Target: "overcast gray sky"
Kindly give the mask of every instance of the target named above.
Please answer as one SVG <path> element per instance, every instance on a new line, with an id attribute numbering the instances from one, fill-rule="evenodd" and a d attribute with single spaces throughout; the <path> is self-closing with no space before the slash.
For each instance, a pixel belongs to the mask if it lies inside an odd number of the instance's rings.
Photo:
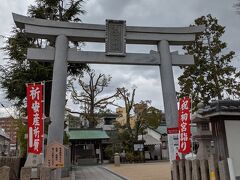
<path id="1" fill-rule="evenodd" d="M 86 0 L 82 7 L 88 12 L 81 18 L 84 23 L 89 23 L 104 24 L 106 19 L 117 19 L 126 20 L 127 25 L 146 26 L 156 26 L 163 27 L 168 26 L 172 27 L 183 26 L 189 26 L 196 18 L 210 13 L 214 16 L 218 18 L 220 24 L 226 27 L 226 32 L 224 35 L 223 40 L 227 42 L 228 46 L 228 50 L 232 50 L 236 52 L 235 64 L 239 69 L 239 65 L 238 61 L 240 52 L 240 16 L 235 11 L 232 5 L 238 1 L 236 0 L 168 0 Z M 160 76 L 159 68 L 150 66 L 134 66 L 100 65 L 92 65 L 91 67 L 95 69 L 98 72 L 112 75 L 112 82 L 107 92 L 107 93 L 111 93 L 115 88 L 125 86 L 131 89 L 131 87 L 136 86 L 137 87 L 136 96 L 136 101 L 145 100 L 152 100 L 152 105 L 163 110 Z M 12 12 L 24 15 L 26 15 L 27 7 L 35 1 L 33 0 L 1 0 L 0 7 L 0 35 L 8 36 L 13 25 L 13 22 L 11 14 Z M 152 49 L 156 50 L 156 47 L 152 46 L 136 46 L 132 45 L 127 47 L 127 52 L 148 52 Z M 104 46 L 102 45 L 90 43 L 83 50 L 104 51 Z M 0 102 L 7 106 L 12 105 L 8 101 L 4 99 L 4 94 L 3 90 L 0 90 Z M 175 79 L 181 74 L 178 68 L 174 68 Z M 0 108 L 0 116 L 6 113 L 4 109 Z M 0 62 L 2 65 L 3 54 L 2 52 L 0 55 Z M 3 39 L 0 40 L 0 45 L 3 46 Z M 176 89 L 178 84 L 176 80 Z M 75 105 L 75 110 L 78 110 Z"/>

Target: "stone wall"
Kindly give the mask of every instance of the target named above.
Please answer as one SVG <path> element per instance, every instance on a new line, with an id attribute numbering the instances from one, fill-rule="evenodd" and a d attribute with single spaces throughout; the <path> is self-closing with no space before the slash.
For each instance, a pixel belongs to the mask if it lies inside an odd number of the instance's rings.
<path id="1" fill-rule="evenodd" d="M 19 179 L 20 175 L 20 170 L 21 166 L 23 163 L 22 164 L 23 159 L 22 158 L 12 157 L 0 157 L 0 167 L 5 166 L 11 167 L 10 168 L 10 179 Z"/>

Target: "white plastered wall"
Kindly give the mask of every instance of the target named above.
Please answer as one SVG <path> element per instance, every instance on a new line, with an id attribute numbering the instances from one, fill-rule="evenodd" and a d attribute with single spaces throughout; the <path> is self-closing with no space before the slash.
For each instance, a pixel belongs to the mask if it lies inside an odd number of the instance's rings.
<path id="1" fill-rule="evenodd" d="M 225 121 L 225 125 L 227 140 L 228 149 L 229 153 L 229 157 L 232 158 L 234 167 L 235 174 L 236 176 L 240 176 L 240 140 L 240 120 L 235 120 L 229 121 Z"/>

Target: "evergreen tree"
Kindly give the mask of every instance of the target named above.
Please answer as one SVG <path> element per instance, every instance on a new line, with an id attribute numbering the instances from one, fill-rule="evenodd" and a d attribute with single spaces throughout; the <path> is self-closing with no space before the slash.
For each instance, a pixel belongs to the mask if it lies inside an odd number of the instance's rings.
<path id="1" fill-rule="evenodd" d="M 48 117 L 50 101 L 51 93 L 51 82 L 52 78 L 53 66 L 51 63 L 45 63 L 33 61 L 27 61 L 26 56 L 27 52 L 27 48 L 32 47 L 37 47 L 39 48 L 48 45 L 54 46 L 54 42 L 46 40 L 30 38 L 26 37 L 23 30 L 14 27 L 12 32 L 12 36 L 6 39 L 6 45 L 3 49 L 9 57 L 6 62 L 5 65 L 0 68 L 2 79 L 1 77 L 0 83 L 2 88 L 6 90 L 6 97 L 10 100 L 14 100 L 16 106 L 20 108 L 23 104 L 23 101 L 26 96 L 26 88 L 25 84 L 33 82 L 48 81 L 46 84 L 46 114 Z M 82 10 L 82 4 L 83 0 L 36 0 L 35 5 L 31 5 L 28 9 L 28 13 L 29 17 L 61 21 L 80 22 L 79 15 L 84 13 L 85 11 Z M 88 67 L 84 64 L 68 64 L 68 75 L 76 75 L 81 74 L 82 70 Z M 73 42 L 73 44 L 77 46 L 79 42 Z"/>
<path id="2" fill-rule="evenodd" d="M 239 96 L 239 91 L 240 87 L 237 78 L 239 77 L 239 73 L 236 72 L 236 68 L 231 65 L 231 62 L 233 58 L 235 53 L 233 51 L 227 52 L 227 44 L 221 41 L 221 38 L 225 31 L 225 27 L 218 24 L 218 20 L 209 14 L 196 19 L 194 25 L 205 25 L 205 30 L 202 34 L 198 34 L 195 41 L 192 45 L 186 46 L 185 45 L 183 49 L 187 51 L 187 53 L 194 56 L 195 64 L 187 67 L 183 67 L 184 70 L 183 75 L 178 78 L 180 87 L 179 97 L 191 95 L 193 103 L 193 110 L 196 111 L 196 106 L 199 102 L 203 102 L 204 104 L 208 104 L 210 100 L 220 100 L 227 97 L 234 97 Z"/>

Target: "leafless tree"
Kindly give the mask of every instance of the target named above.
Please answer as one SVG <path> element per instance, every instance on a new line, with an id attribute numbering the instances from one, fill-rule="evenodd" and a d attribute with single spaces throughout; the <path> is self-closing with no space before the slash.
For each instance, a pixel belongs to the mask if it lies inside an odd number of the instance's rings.
<path id="1" fill-rule="evenodd" d="M 133 110 L 134 103 L 135 91 L 136 91 L 135 87 L 132 91 L 132 93 L 131 93 L 124 87 L 120 88 L 117 88 L 117 93 L 118 93 L 120 98 L 123 99 L 126 110 L 126 125 L 129 131 L 130 130 L 131 131 L 130 119 L 130 115 L 132 108 Z"/>
<path id="2" fill-rule="evenodd" d="M 104 91 L 106 87 L 108 87 L 111 80 L 111 76 L 109 75 L 101 74 L 97 75 L 94 70 L 91 70 L 86 73 L 88 77 L 88 81 L 84 81 L 81 77 L 77 78 L 79 79 L 73 78 L 68 82 L 71 93 L 71 99 L 72 97 L 74 103 L 83 105 L 83 110 L 86 118 L 88 119 L 90 128 L 91 127 L 95 127 L 97 125 L 97 121 L 96 114 L 99 109 L 104 109 L 109 105 L 114 105 L 115 97 L 117 96 L 118 92 L 117 92 L 112 95 L 101 98 L 100 98 Z M 78 92 L 76 87 L 73 85 L 76 80 L 78 84 L 82 90 L 81 92 Z"/>

